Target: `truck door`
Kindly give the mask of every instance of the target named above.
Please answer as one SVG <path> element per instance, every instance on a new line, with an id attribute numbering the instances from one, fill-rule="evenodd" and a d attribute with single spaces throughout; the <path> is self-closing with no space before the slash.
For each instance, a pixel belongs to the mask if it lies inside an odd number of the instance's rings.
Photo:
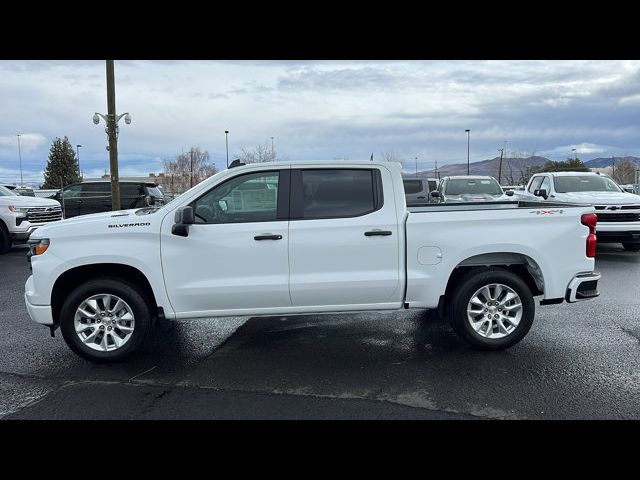
<path id="1" fill-rule="evenodd" d="M 196 223 L 190 226 L 188 237 L 172 235 L 173 213 L 166 217 L 162 224 L 161 251 L 163 273 L 168 297 L 178 316 L 206 316 L 206 312 L 239 310 L 276 309 L 291 306 L 288 286 L 289 278 L 288 242 L 289 169 L 240 174 L 217 185 L 192 202 Z"/>
<path id="2" fill-rule="evenodd" d="M 325 168 L 299 169 L 293 168 L 291 176 L 291 218 L 289 230 L 289 259 L 291 300 L 294 306 L 326 306 L 369 305 L 400 301 L 400 251 L 397 216 L 390 172 L 384 168 Z"/>

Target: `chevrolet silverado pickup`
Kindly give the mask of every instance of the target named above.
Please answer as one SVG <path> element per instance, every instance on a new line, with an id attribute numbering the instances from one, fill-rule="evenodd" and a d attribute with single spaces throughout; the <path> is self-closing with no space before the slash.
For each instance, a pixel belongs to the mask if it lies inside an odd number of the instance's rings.
<path id="1" fill-rule="evenodd" d="M 479 349 L 499 349 L 513 346 L 525 336 L 534 322 L 536 296 L 542 305 L 584 300 L 598 296 L 599 273 L 594 271 L 596 217 L 593 207 L 520 201 L 442 204 L 407 209 L 400 166 L 391 162 L 276 162 L 236 166 L 210 177 L 166 205 L 89 215 L 65 220 L 38 229 L 31 239 L 29 256 L 32 272 L 25 285 L 25 304 L 32 319 L 54 331 L 59 327 L 68 346 L 83 358 L 99 362 L 121 360 L 139 348 L 151 327 L 178 319 L 229 316 L 256 316 L 430 308 L 449 321 L 462 340 Z"/>
<path id="2" fill-rule="evenodd" d="M 550 172 L 534 175 L 530 180 L 523 194 L 532 197 L 539 197 L 545 201 L 558 202 L 571 202 L 575 204 L 585 204 L 594 206 L 597 214 L 597 237 L 599 242 L 620 243 L 628 251 L 640 251 L 640 195 L 633 194 L 625 191 L 606 175 L 590 172 Z"/>
<path id="3" fill-rule="evenodd" d="M 25 243 L 33 232 L 42 225 L 62 219 L 62 210 L 60 204 L 54 200 L 34 197 L 19 194 L 15 189 L 11 190 L 0 185 L 0 254 L 6 253 L 13 243 Z"/>

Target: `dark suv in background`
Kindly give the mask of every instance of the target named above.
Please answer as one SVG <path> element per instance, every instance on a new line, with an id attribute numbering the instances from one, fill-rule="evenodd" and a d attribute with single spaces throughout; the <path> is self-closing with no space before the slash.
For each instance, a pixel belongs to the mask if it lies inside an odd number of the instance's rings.
<path id="1" fill-rule="evenodd" d="M 57 200 L 63 205 L 64 217 L 69 218 L 80 215 L 112 211 L 111 186 L 109 181 L 88 181 L 67 186 L 61 191 L 57 192 L 53 198 Z M 159 206 L 164 205 L 164 197 L 157 185 L 153 183 L 130 181 L 120 181 L 121 209 L 141 208 L 149 206 Z"/>

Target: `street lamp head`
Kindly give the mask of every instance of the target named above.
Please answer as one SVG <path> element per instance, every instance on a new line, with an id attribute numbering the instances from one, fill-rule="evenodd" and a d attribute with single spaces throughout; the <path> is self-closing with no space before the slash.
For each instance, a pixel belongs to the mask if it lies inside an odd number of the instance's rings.
<path id="1" fill-rule="evenodd" d="M 227 130 L 225 130 L 225 134 L 228 134 L 230 132 Z"/>
<path id="2" fill-rule="evenodd" d="M 131 115 L 127 113 L 125 116 L 125 122 L 127 125 L 131 124 L 132 118 L 131 120 Z"/>
<path id="3" fill-rule="evenodd" d="M 76 147 L 78 148 L 79 147 L 83 147 L 83 145 L 79 144 L 77 144 Z"/>
<path id="4" fill-rule="evenodd" d="M 468 133 L 470 132 L 470 129 L 465 129 L 465 132 Z"/>
<path id="5" fill-rule="evenodd" d="M 99 117 L 98 113 L 95 113 L 92 119 L 94 124 L 97 125 L 99 124 Z"/>

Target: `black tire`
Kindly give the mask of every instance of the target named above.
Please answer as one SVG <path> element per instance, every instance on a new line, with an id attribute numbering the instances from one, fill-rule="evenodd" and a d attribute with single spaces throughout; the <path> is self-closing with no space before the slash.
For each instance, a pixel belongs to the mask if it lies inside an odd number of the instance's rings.
<path id="1" fill-rule="evenodd" d="M 497 268 L 491 268 L 478 271 L 473 271 L 461 278 L 459 286 L 450 301 L 448 318 L 454 331 L 467 343 L 476 348 L 486 350 L 496 350 L 508 348 L 518 343 L 529 331 L 533 323 L 535 315 L 535 305 L 532 293 L 527 284 L 517 275 L 509 271 Z M 492 339 L 483 337 L 473 329 L 467 317 L 467 306 L 475 292 L 484 286 L 496 283 L 503 284 L 513 289 L 520 298 L 523 308 L 522 318 L 515 329 L 505 337 Z"/>
<path id="2" fill-rule="evenodd" d="M 623 247 L 625 250 L 635 252 L 640 251 L 640 243 L 637 243 L 626 242 L 622 243 Z"/>
<path id="3" fill-rule="evenodd" d="M 10 236 L 2 220 L 0 220 L 0 255 L 8 252 L 12 244 Z"/>
<path id="4" fill-rule="evenodd" d="M 133 285 L 116 278 L 104 278 L 88 281 L 75 288 L 66 299 L 61 309 L 60 316 L 60 330 L 68 346 L 78 355 L 93 362 L 100 363 L 116 362 L 124 360 L 139 348 L 144 341 L 152 324 L 151 311 L 143 296 Z M 135 320 L 134 330 L 129 339 L 124 345 L 114 351 L 97 351 L 84 344 L 75 331 L 74 318 L 77 309 L 85 299 L 102 293 L 117 295 L 131 307 Z"/>

